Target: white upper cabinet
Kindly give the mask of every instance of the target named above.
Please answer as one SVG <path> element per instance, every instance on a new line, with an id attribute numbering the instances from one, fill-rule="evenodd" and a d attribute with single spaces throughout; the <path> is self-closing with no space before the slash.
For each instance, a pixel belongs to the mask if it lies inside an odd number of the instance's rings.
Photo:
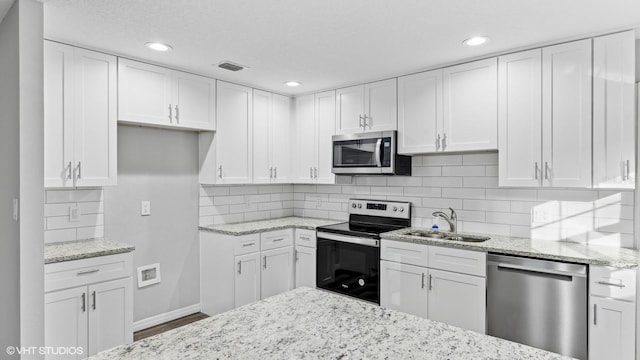
<path id="1" fill-rule="evenodd" d="M 45 111 L 44 132 L 45 166 L 45 187 L 74 187 L 115 185 L 117 180 L 117 99 L 116 90 L 117 74 L 116 57 L 53 42 L 45 41 L 44 52 L 44 107 Z"/>
<path id="2" fill-rule="evenodd" d="M 126 59 L 119 58 L 118 88 L 119 108 L 118 120 L 122 122 L 191 130 L 215 130 L 215 118 L 216 80 L 204 77 Z"/>
<path id="3" fill-rule="evenodd" d="M 295 121 L 293 133 L 293 141 L 297 145 L 293 154 L 292 173 L 292 181 L 296 183 L 311 183 L 334 184 L 335 178 L 331 171 L 332 163 L 332 137 L 334 133 L 336 106 L 335 102 L 336 96 L 335 90 L 311 95 L 295 98 Z"/>
<path id="4" fill-rule="evenodd" d="M 335 98 L 336 100 L 336 117 L 335 121 L 336 133 L 341 134 L 348 134 L 366 131 L 384 131 L 397 129 L 397 87 L 396 78 L 336 90 Z"/>
<path id="5" fill-rule="evenodd" d="M 591 113 L 591 64 L 591 39 L 588 39 L 542 48 L 542 85 L 543 160 L 542 169 L 543 186 L 560 187 L 590 187 L 592 174 L 591 139 L 592 118 Z"/>
<path id="6" fill-rule="evenodd" d="M 444 104 L 443 113 L 444 118 L 443 123 L 441 146 L 443 151 L 464 151 L 497 149 L 497 64 L 496 57 L 450 67 L 443 68 L 443 100 Z"/>
<path id="7" fill-rule="evenodd" d="M 291 135 L 290 112 L 290 101 L 288 97 L 253 89 L 253 120 L 254 126 L 253 149 L 254 183 L 291 183 L 291 152 L 290 143 Z"/>
<path id="8" fill-rule="evenodd" d="M 498 74 L 499 82 L 499 186 L 513 186 L 536 187 L 541 185 L 541 175 L 540 171 L 542 151 L 542 97 L 541 93 L 542 85 L 541 61 L 542 52 L 539 48 L 500 57 Z"/>
<path id="9" fill-rule="evenodd" d="M 442 88 L 442 69 L 419 73 L 398 78 L 398 154 L 411 154 L 428 153 L 440 151 L 441 132 L 443 125 Z"/>
<path id="10" fill-rule="evenodd" d="M 635 55 L 635 37 L 634 30 L 610 35 L 593 39 L 593 182 L 595 188 L 635 188 L 635 122 L 634 109 Z"/>
<path id="11" fill-rule="evenodd" d="M 252 100 L 253 92 L 251 88 L 224 82 L 218 80 L 217 87 L 217 130 L 213 140 L 216 154 L 215 160 L 209 157 L 206 161 L 215 161 L 215 179 L 206 179 L 207 183 L 230 184 L 241 184 L 252 183 L 253 179 L 253 119 Z M 211 163 L 205 165 L 210 167 Z"/>

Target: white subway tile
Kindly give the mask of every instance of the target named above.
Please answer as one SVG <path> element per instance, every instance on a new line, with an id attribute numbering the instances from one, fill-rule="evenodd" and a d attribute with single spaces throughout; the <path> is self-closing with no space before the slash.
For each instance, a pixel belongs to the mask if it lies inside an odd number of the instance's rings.
<path id="1" fill-rule="evenodd" d="M 404 189 L 404 195 L 407 196 L 433 197 L 442 197 L 442 192 L 441 188 L 433 187 L 408 187 Z"/>
<path id="2" fill-rule="evenodd" d="M 510 201 L 488 200 L 478 200 L 464 199 L 462 208 L 465 210 L 493 211 L 504 212 L 510 212 Z"/>
<path id="3" fill-rule="evenodd" d="M 294 216 L 300 217 L 304 216 L 304 209 L 300 207 L 296 207 L 295 209 L 294 207 Z"/>
<path id="4" fill-rule="evenodd" d="M 548 189 L 544 190 L 537 190 L 537 199 L 540 201 L 560 201 L 564 200 L 569 201 L 593 201 L 597 200 L 598 196 L 598 192 L 594 190 L 582 190 L 560 189 Z"/>
<path id="5" fill-rule="evenodd" d="M 317 185 L 317 192 L 320 193 L 334 194 L 338 194 L 342 193 L 342 187 L 339 185 L 319 185 L 321 184 Z"/>
<path id="6" fill-rule="evenodd" d="M 270 200 L 272 201 L 276 201 L 293 200 L 293 193 L 272 193 L 270 196 Z"/>
<path id="7" fill-rule="evenodd" d="M 96 226 L 94 227 L 83 227 L 77 228 L 77 239 L 80 240 L 87 239 L 100 238 L 104 237 L 104 226 Z"/>
<path id="8" fill-rule="evenodd" d="M 262 185 L 258 186 L 258 193 L 263 194 L 270 194 L 281 193 L 285 192 L 283 189 L 283 185 L 281 184 L 271 184 L 269 185 Z"/>
<path id="9" fill-rule="evenodd" d="M 104 213 L 104 204 L 101 200 L 100 202 L 82 202 L 78 203 L 78 207 L 80 212 L 80 214 L 91 214 Z"/>
<path id="10" fill-rule="evenodd" d="M 336 202 L 347 203 L 348 201 L 351 197 L 351 195 L 345 194 L 329 194 L 329 201 L 334 202 Z"/>
<path id="11" fill-rule="evenodd" d="M 469 188 L 498 188 L 498 177 L 478 177 L 470 176 L 463 178 L 463 186 Z"/>
<path id="12" fill-rule="evenodd" d="M 220 186 L 216 185 L 214 186 L 201 186 L 200 191 L 200 196 L 207 196 L 211 197 L 216 196 L 224 196 L 229 195 L 229 186 Z"/>
<path id="13" fill-rule="evenodd" d="M 214 205 L 224 205 L 237 204 L 241 204 L 245 202 L 245 197 L 241 195 L 236 195 L 238 196 L 222 196 L 214 197 L 214 202 L 213 200 Z"/>
<path id="14" fill-rule="evenodd" d="M 296 200 L 304 200 L 306 197 L 306 193 L 294 193 L 293 195 L 293 199 Z"/>
<path id="15" fill-rule="evenodd" d="M 74 190 L 46 190 L 46 203 L 58 203 L 79 202 L 98 201 L 102 201 L 103 195 L 102 187 L 98 189 Z"/>
<path id="16" fill-rule="evenodd" d="M 316 185 L 308 184 L 295 184 L 294 187 L 294 192 L 316 192 Z"/>
<path id="17" fill-rule="evenodd" d="M 446 165 L 444 166 L 455 165 L 463 165 L 463 159 L 462 155 L 453 155 L 447 154 L 445 155 L 424 155 L 422 158 L 422 165 L 427 166 L 439 166 Z"/>
<path id="18" fill-rule="evenodd" d="M 294 207 L 294 201 L 282 201 L 282 205 L 284 209 L 293 209 Z"/>
<path id="19" fill-rule="evenodd" d="M 532 201 L 511 201 L 511 207 L 510 212 L 523 213 L 530 214 L 532 210 L 535 206 L 539 205 L 540 203 Z"/>
<path id="20" fill-rule="evenodd" d="M 485 222 L 485 212 L 483 211 L 476 211 L 460 210 L 456 210 L 459 222 L 460 221 L 484 222 Z"/>
<path id="21" fill-rule="evenodd" d="M 423 198 L 422 203 L 424 207 L 440 209 L 446 209 L 448 208 L 459 209 L 463 208 L 463 199 L 437 198 Z"/>
<path id="22" fill-rule="evenodd" d="M 274 201 L 272 202 L 258 203 L 258 210 L 262 211 L 267 210 L 277 210 L 282 209 L 282 202 L 280 201 Z"/>
<path id="23" fill-rule="evenodd" d="M 420 197 L 397 196 L 396 196 L 387 196 L 387 201 L 409 202 L 410 202 L 412 206 L 415 206 L 420 207 L 422 203 L 422 198 Z"/>
<path id="24" fill-rule="evenodd" d="M 200 196 L 199 199 L 199 205 L 202 206 L 213 206 L 213 201 L 214 197 L 204 196 Z"/>
<path id="25" fill-rule="evenodd" d="M 294 210 L 291 208 L 288 208 L 284 209 L 274 210 L 270 211 L 270 218 L 277 218 L 294 216 Z"/>
<path id="26" fill-rule="evenodd" d="M 69 214 L 69 208 L 72 206 L 76 205 L 76 203 L 57 203 L 53 204 L 45 204 L 44 207 L 44 217 L 59 216 L 68 216 Z"/>
<path id="27" fill-rule="evenodd" d="M 69 216 L 64 216 L 50 217 L 46 218 L 46 230 L 50 230 L 63 229 L 93 226 L 102 225 L 104 224 L 104 214 L 91 214 L 87 215 L 80 215 L 79 221 L 75 222 L 69 222 Z"/>
<path id="28" fill-rule="evenodd" d="M 423 186 L 428 187 L 462 187 L 463 183 L 463 177 L 423 177 Z"/>
<path id="29" fill-rule="evenodd" d="M 269 194 L 261 194 L 259 195 L 245 195 L 244 198 L 244 202 L 255 203 L 266 202 L 271 201 L 271 195 Z"/>
<path id="30" fill-rule="evenodd" d="M 490 223 L 501 224 L 518 225 L 530 227 L 531 223 L 531 216 L 528 214 L 515 213 L 507 212 L 486 212 L 486 222 Z"/>
<path id="31" fill-rule="evenodd" d="M 241 185 L 238 185 L 230 187 L 229 191 L 229 195 L 251 195 L 258 194 L 258 187 L 256 186 Z"/>
<path id="32" fill-rule="evenodd" d="M 212 225 L 214 222 L 214 217 L 212 216 L 200 216 L 199 221 L 199 226 L 205 226 Z"/>
<path id="33" fill-rule="evenodd" d="M 386 176 L 360 176 L 356 177 L 356 185 L 368 185 L 385 186 L 387 185 L 387 181 Z"/>
<path id="34" fill-rule="evenodd" d="M 292 184 L 282 184 L 282 192 L 293 192 L 294 185 Z"/>
<path id="35" fill-rule="evenodd" d="M 509 236 L 510 230 L 510 225 L 473 222 L 467 221 L 463 221 L 458 223 L 462 223 L 462 231 L 469 233 L 477 233 L 498 235 L 505 236 Z"/>
<path id="36" fill-rule="evenodd" d="M 418 187 L 422 186 L 422 178 L 413 176 L 395 176 L 387 178 L 387 186 L 395 186 L 414 187 Z"/>
<path id="37" fill-rule="evenodd" d="M 626 220 L 633 220 L 634 211 L 633 206 L 623 205 L 607 205 L 600 207 L 596 207 L 595 212 L 595 216 L 599 218 L 621 219 Z"/>
<path id="38" fill-rule="evenodd" d="M 51 230 L 44 231 L 44 243 L 51 243 L 71 241 L 77 240 L 77 235 L 76 228 L 69 229 Z"/>
<path id="39" fill-rule="evenodd" d="M 316 209 L 322 210 L 335 211 L 343 211 L 343 204 L 341 203 L 326 202 L 322 202 Z"/>
<path id="40" fill-rule="evenodd" d="M 308 201 L 319 201 L 317 200 L 324 201 L 328 201 L 329 197 L 329 194 L 313 193 L 306 193 L 305 196 L 305 200 Z"/>
<path id="41" fill-rule="evenodd" d="M 442 176 L 442 167 L 436 166 L 422 166 L 420 167 L 416 167 L 412 168 L 412 176 L 431 176 L 433 177 Z"/>
<path id="42" fill-rule="evenodd" d="M 442 168 L 442 176 L 485 176 L 485 166 L 446 166 Z"/>
<path id="43" fill-rule="evenodd" d="M 485 189 L 467 188 L 442 188 L 442 197 L 446 198 L 469 199 L 485 199 Z"/>
<path id="44" fill-rule="evenodd" d="M 404 192 L 402 187 L 396 187 L 376 186 L 372 186 L 371 189 L 371 193 L 369 194 L 377 196 L 379 195 L 384 196 L 389 195 L 402 196 Z"/>
<path id="45" fill-rule="evenodd" d="M 487 165 L 489 166 L 485 166 L 485 176 L 492 176 L 496 177 L 499 176 L 498 171 L 499 173 L 498 166 L 496 165 Z"/>
<path id="46" fill-rule="evenodd" d="M 423 156 L 418 155 L 415 155 L 411 156 L 411 165 L 414 166 L 421 166 L 423 163 Z"/>
<path id="47" fill-rule="evenodd" d="M 597 200 L 599 204 L 619 203 L 623 205 L 634 205 L 634 191 L 609 191 L 599 190 L 598 195 L 599 199 Z"/>
<path id="48" fill-rule="evenodd" d="M 270 219 L 270 212 L 268 211 L 259 211 L 257 212 L 248 212 L 244 214 L 244 220 L 242 221 L 254 221 Z"/>
<path id="49" fill-rule="evenodd" d="M 508 200 L 531 201 L 536 201 L 537 197 L 537 190 L 513 189 L 487 189 L 486 194 L 486 199 L 499 200 Z"/>
<path id="50" fill-rule="evenodd" d="M 462 159 L 462 165 L 498 165 L 498 152 L 491 152 L 489 153 L 463 154 Z"/>
<path id="51" fill-rule="evenodd" d="M 530 226 L 511 225 L 510 227 L 510 231 L 509 236 L 513 237 L 530 238 L 531 236 L 531 230 Z"/>
<path id="52" fill-rule="evenodd" d="M 355 185 L 355 177 L 351 176 L 336 175 L 334 180 L 335 184 L 342 185 Z"/>
<path id="53" fill-rule="evenodd" d="M 220 215 L 229 213 L 229 205 L 219 205 L 217 206 L 201 206 L 199 209 L 200 216 Z"/>
<path id="54" fill-rule="evenodd" d="M 213 218 L 213 224 L 217 225 L 231 223 L 235 223 L 244 221 L 244 214 L 240 213 L 236 214 L 231 214 L 215 215 Z"/>
<path id="55" fill-rule="evenodd" d="M 602 232 L 613 233 L 633 234 L 634 225 L 632 220 L 607 219 L 602 218 L 600 219 L 596 219 L 597 226 L 597 230 Z"/>
<path id="56" fill-rule="evenodd" d="M 431 221 L 432 215 L 433 212 L 437 211 L 441 211 L 444 207 L 413 207 L 412 210 L 412 216 L 427 219 L 425 220 Z"/>
<path id="57" fill-rule="evenodd" d="M 322 210 L 308 209 L 303 209 L 302 214 L 303 217 L 322 218 L 329 218 L 329 214 L 330 212 Z"/>
<path id="58" fill-rule="evenodd" d="M 342 190 L 343 194 L 363 195 L 367 195 L 371 193 L 371 188 L 368 186 L 342 186 Z"/>
<path id="59" fill-rule="evenodd" d="M 259 210 L 259 209 L 258 205 L 261 203 L 252 203 L 248 205 L 245 203 L 241 203 L 243 204 L 234 204 L 229 206 L 229 211 L 228 213 L 232 214 L 239 213 L 254 212 Z M 213 214 L 216 215 L 224 215 L 222 214 Z"/>

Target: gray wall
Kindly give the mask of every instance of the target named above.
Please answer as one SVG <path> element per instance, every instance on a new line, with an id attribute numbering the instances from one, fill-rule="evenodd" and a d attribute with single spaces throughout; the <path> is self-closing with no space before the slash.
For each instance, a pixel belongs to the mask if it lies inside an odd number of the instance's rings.
<path id="1" fill-rule="evenodd" d="M 199 303 L 199 265 L 198 208 L 199 193 L 198 176 L 198 138 L 196 133 L 118 125 L 118 186 L 104 188 L 105 218 L 105 237 L 136 245 L 134 256 L 134 267 L 160 262 L 162 282 L 138 290 L 136 278 L 134 282 L 134 322 L 153 316 Z M 143 199 L 151 201 L 151 216 L 140 217 L 140 203 Z"/>
<path id="2" fill-rule="evenodd" d="M 19 67 L 18 44 L 18 7 L 16 2 L 0 25 L 0 80 L 0 108 L 4 110 L 0 112 L 0 168 L 2 172 L 0 179 L 0 227 L 1 231 L 0 270 L 0 313 L 0 355 L 5 356 L 4 349 L 10 345 L 16 345 L 20 343 L 19 331 L 20 327 L 19 283 L 20 277 L 19 261 L 20 249 L 19 223 L 15 222 L 12 217 L 12 198 L 19 198 Z"/>
<path id="3" fill-rule="evenodd" d="M 0 228 L 2 232 L 0 258 L 0 325 L 0 348 L 4 357 L 6 346 L 40 346 L 44 344 L 44 323 L 43 226 L 43 77 L 42 34 L 43 22 L 42 3 L 34 0 L 21 0 L 15 2 L 0 24 L 0 104 L 0 167 L 2 175 L 0 179 Z M 13 198 L 20 199 L 19 221 L 13 219 Z"/>

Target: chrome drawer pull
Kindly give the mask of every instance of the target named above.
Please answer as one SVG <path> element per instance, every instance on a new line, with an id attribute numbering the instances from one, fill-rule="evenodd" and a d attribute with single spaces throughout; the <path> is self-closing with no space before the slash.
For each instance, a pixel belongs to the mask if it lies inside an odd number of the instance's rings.
<path id="1" fill-rule="evenodd" d="M 278 242 L 284 240 L 284 238 L 276 238 L 278 239 L 274 239 L 273 242 Z"/>
<path id="2" fill-rule="evenodd" d="M 602 285 L 609 286 L 613 286 L 621 288 L 623 288 L 626 286 L 623 284 L 617 284 L 609 282 L 603 281 L 598 281 L 597 283 Z"/>
<path id="3" fill-rule="evenodd" d="M 251 242 L 253 243 L 246 243 L 241 246 L 246 247 L 247 247 L 255 245 L 255 242 Z"/>
<path id="4" fill-rule="evenodd" d="M 93 269 L 89 270 L 86 270 L 77 272 L 77 275 L 84 275 L 98 272 L 101 270 L 97 269 Z"/>

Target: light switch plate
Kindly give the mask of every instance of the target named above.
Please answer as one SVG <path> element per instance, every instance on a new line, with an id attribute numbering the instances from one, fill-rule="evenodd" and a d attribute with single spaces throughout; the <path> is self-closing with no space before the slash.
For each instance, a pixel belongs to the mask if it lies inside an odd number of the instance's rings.
<path id="1" fill-rule="evenodd" d="M 14 221 L 18 221 L 19 211 L 19 199 L 17 198 L 13 198 L 13 219 Z"/>
<path id="2" fill-rule="evenodd" d="M 151 208 L 150 201 L 141 201 L 141 216 L 150 216 L 151 214 Z"/>
<path id="3" fill-rule="evenodd" d="M 80 221 L 80 217 L 79 208 L 77 204 L 73 205 L 72 204 L 69 208 L 69 222 L 78 222 Z"/>

